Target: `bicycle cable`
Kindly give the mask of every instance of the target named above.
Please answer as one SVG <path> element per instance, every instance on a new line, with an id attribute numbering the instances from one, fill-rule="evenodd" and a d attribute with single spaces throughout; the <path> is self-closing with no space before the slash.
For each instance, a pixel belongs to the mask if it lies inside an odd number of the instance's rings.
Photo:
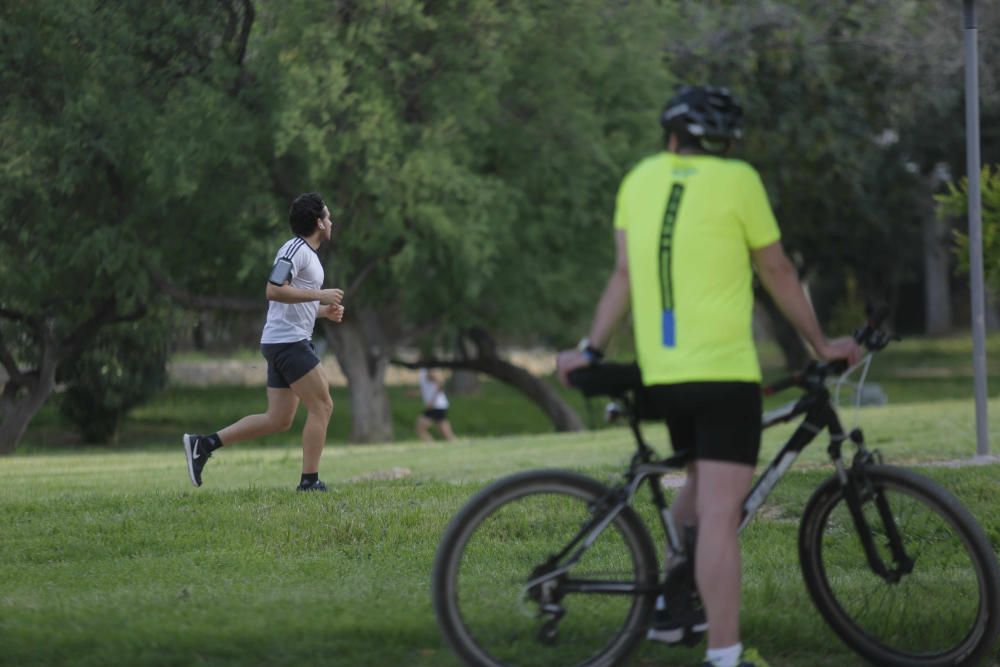
<path id="1" fill-rule="evenodd" d="M 840 405 L 840 393 L 841 387 L 847 384 L 854 388 L 855 395 L 852 430 L 859 426 L 860 409 L 862 398 L 862 392 L 873 357 L 873 353 L 869 352 L 863 358 L 840 375 L 834 383 L 833 404 L 839 411 Z M 847 378 L 859 368 L 863 368 L 858 382 L 854 383 L 848 383 Z"/>

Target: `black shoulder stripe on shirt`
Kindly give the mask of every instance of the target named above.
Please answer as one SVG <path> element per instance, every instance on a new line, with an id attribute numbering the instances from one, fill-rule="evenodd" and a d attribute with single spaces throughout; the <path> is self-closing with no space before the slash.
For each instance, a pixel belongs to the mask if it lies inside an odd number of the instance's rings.
<path id="1" fill-rule="evenodd" d="M 288 259 L 292 259 L 297 252 L 306 242 L 300 237 L 295 240 L 292 243 L 286 251 L 284 257 Z"/>

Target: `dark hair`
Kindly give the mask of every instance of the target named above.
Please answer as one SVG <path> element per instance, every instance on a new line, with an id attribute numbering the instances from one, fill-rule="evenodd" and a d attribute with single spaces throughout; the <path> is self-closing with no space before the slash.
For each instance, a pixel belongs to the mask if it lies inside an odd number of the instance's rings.
<path id="1" fill-rule="evenodd" d="M 326 205 L 319 193 L 311 192 L 299 195 L 292 202 L 289 213 L 289 222 L 291 229 L 296 235 L 305 237 L 310 235 L 316 230 L 317 220 L 324 218 L 323 209 Z"/>
<path id="2" fill-rule="evenodd" d="M 743 115 L 742 108 L 726 88 L 711 86 L 681 86 L 662 112 L 660 120 L 667 140 L 672 133 L 678 138 L 678 148 L 698 149 L 710 153 L 724 153 L 732 143 L 742 137 Z"/>

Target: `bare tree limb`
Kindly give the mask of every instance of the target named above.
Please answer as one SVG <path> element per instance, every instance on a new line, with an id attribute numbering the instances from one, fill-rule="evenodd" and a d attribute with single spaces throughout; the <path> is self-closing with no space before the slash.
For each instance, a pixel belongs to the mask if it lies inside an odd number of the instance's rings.
<path id="1" fill-rule="evenodd" d="M 15 321 L 20 321 L 29 322 L 37 326 L 37 319 L 26 314 L 0 306 L 0 317 Z"/>
<path id="2" fill-rule="evenodd" d="M 196 310 L 220 310 L 238 312 L 260 312 L 264 308 L 261 300 L 242 297 L 211 295 L 200 295 L 192 294 L 172 283 L 167 277 L 157 270 L 151 269 L 150 275 L 155 285 L 175 303 Z"/>

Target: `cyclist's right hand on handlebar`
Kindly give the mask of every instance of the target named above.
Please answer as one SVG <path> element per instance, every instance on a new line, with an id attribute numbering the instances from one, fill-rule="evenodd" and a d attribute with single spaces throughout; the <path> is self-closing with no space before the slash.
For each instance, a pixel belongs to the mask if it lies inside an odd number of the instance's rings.
<path id="1" fill-rule="evenodd" d="M 840 359 L 846 360 L 848 367 L 852 366 L 858 362 L 862 355 L 862 350 L 855 339 L 850 336 L 846 336 L 826 341 L 822 348 L 816 351 L 824 361 L 832 361 Z"/>

